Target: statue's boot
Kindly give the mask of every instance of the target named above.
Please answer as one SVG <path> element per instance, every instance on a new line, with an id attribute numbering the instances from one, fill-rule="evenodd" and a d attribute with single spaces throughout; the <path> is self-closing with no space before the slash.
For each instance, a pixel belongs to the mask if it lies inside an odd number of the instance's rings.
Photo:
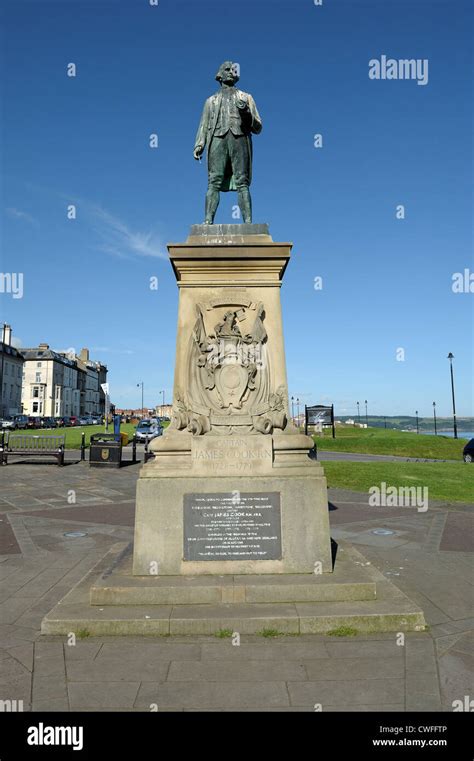
<path id="1" fill-rule="evenodd" d="M 219 191 L 213 188 L 209 188 L 206 195 L 205 208 L 205 224 L 213 224 L 216 211 L 219 204 Z"/>
<path id="2" fill-rule="evenodd" d="M 238 190 L 238 204 L 242 214 L 243 222 L 250 224 L 252 223 L 252 205 L 250 193 L 248 186 Z"/>

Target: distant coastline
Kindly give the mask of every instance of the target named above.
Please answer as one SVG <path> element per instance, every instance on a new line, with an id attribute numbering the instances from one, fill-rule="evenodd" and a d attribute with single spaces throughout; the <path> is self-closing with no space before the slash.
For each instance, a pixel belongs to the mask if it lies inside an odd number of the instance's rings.
<path id="1" fill-rule="evenodd" d="M 434 435 L 434 422 L 433 417 L 420 417 L 405 415 L 392 416 L 368 415 L 366 419 L 365 413 L 359 416 L 337 415 L 337 410 L 335 410 L 335 417 L 343 423 L 347 422 L 354 424 L 368 424 L 368 427 L 384 428 L 413 433 L 419 428 L 419 432 L 428 435 Z M 467 439 L 474 438 L 474 417 L 468 416 L 458 416 L 457 423 L 458 438 Z M 437 416 L 437 434 L 448 437 L 453 437 L 453 418 L 445 416 Z"/>
<path id="2" fill-rule="evenodd" d="M 458 430 L 458 439 L 465 439 L 469 440 L 474 438 L 474 431 L 463 431 Z M 438 428 L 437 435 L 450 437 L 454 438 L 454 434 L 453 430 L 439 430 Z M 431 435 L 435 435 L 434 429 L 432 430 L 423 430 L 419 432 L 422 434 Z"/>

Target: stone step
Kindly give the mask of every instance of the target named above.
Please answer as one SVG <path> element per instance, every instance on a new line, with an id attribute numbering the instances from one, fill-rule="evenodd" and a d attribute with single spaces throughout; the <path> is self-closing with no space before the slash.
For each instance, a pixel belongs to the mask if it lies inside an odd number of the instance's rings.
<path id="1" fill-rule="evenodd" d="M 397 631 L 419 631 L 425 628 L 423 613 L 407 597 L 359 602 L 242 604 L 160 606 L 110 606 L 102 608 L 79 603 L 61 604 L 43 619 L 41 630 L 43 634 L 58 634 L 67 635 L 72 632 L 83 636 L 126 635 L 207 635 L 236 632 L 240 634 L 276 633 L 289 634 L 325 633 L 347 626 L 360 632 Z"/>
<path id="2" fill-rule="evenodd" d="M 288 634 L 325 633 L 343 627 L 350 627 L 360 632 L 395 631 L 419 631 L 425 628 L 423 612 L 377 570 L 371 567 L 361 569 L 370 582 L 376 581 L 377 598 L 368 600 L 285 602 L 206 603 L 195 605 L 180 604 L 104 605 L 90 605 L 91 587 L 97 587 L 99 579 L 106 580 L 110 573 L 112 551 L 69 592 L 43 620 L 41 630 L 43 634 L 66 635 L 74 631 L 78 636 L 131 635 L 205 635 L 224 633 L 255 634 L 268 632 Z M 354 558 L 362 558 L 359 553 L 350 551 L 343 562 L 355 563 Z M 354 575 L 360 573 L 360 567 L 353 565 Z M 280 582 L 283 588 L 285 577 L 281 577 Z M 330 575 L 324 574 L 321 584 Z M 120 555 L 115 550 L 115 561 Z"/>
<path id="3" fill-rule="evenodd" d="M 100 577 L 91 587 L 90 599 L 91 605 L 176 605 L 233 603 L 322 602 L 358 600 L 373 600 L 376 596 L 376 582 L 357 568 L 342 560 L 337 565 L 337 570 L 331 574 L 290 574 L 197 576 L 163 576 L 133 577 L 131 573 L 131 560 L 127 559 L 115 572 Z"/>
<path id="4" fill-rule="evenodd" d="M 376 586 L 374 582 L 362 583 L 346 582 L 318 584 L 311 581 L 305 582 L 299 579 L 275 579 L 272 584 L 269 579 L 266 584 L 246 582 L 239 584 L 237 580 L 229 579 L 229 583 L 213 579 L 206 583 L 193 584 L 190 580 L 186 584 L 181 578 L 177 578 L 161 584 L 146 586 L 136 585 L 96 585 L 91 588 L 90 605 L 178 605 L 235 603 L 316 602 L 328 602 L 354 600 L 374 600 L 376 596 Z"/>

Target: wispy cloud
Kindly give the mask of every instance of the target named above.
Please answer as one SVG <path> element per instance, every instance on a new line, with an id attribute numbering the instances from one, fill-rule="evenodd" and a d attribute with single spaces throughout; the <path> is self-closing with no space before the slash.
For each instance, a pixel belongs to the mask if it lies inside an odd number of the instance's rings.
<path id="1" fill-rule="evenodd" d="M 91 218 L 95 230 L 101 239 L 99 249 L 111 255 L 126 259 L 140 257 L 167 258 L 162 241 L 153 232 L 141 232 L 132 230 L 126 223 L 100 206 L 92 204 L 87 204 L 87 212 Z"/>
<path id="2" fill-rule="evenodd" d="M 98 237 L 96 248 L 105 253 L 118 258 L 130 260 L 145 257 L 168 259 L 166 247 L 160 237 L 153 231 L 142 232 L 132 228 L 128 223 L 111 213 L 101 205 L 73 195 L 55 191 L 51 188 L 39 186 L 32 183 L 27 183 L 28 189 L 37 192 L 52 194 L 60 197 L 67 202 L 76 204 L 78 212 L 78 219 L 83 219 L 94 231 Z M 30 215 L 23 211 L 11 207 L 5 210 L 13 217 L 27 221 L 32 224 L 37 224 L 36 220 Z"/>
<path id="3" fill-rule="evenodd" d="M 38 224 L 37 220 L 31 215 L 25 212 L 14 207 L 7 207 L 6 210 L 7 214 L 13 218 L 24 221 L 28 222 L 29 224 L 36 225 Z"/>

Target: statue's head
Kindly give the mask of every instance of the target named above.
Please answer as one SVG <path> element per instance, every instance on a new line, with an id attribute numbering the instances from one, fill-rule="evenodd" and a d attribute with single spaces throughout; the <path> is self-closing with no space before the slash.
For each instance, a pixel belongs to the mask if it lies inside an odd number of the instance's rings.
<path id="1" fill-rule="evenodd" d="M 231 61 L 226 61 L 221 64 L 215 77 L 215 79 L 221 83 L 232 85 L 236 83 L 239 79 L 237 71 L 237 66 Z"/>

